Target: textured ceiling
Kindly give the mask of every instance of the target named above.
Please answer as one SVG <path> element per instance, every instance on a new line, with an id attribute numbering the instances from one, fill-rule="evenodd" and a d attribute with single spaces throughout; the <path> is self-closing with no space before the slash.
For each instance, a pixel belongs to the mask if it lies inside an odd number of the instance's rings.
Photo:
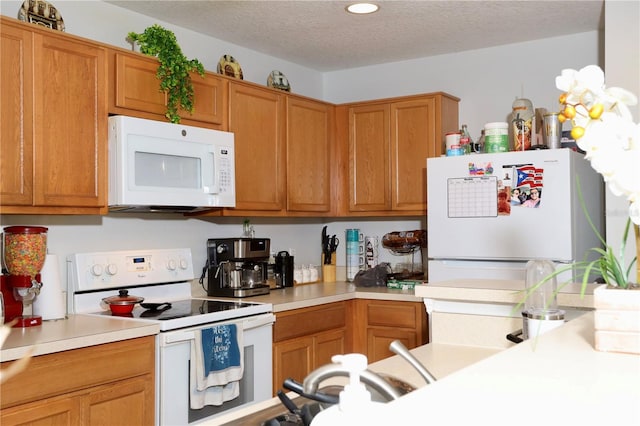
<path id="1" fill-rule="evenodd" d="M 583 32 L 594 31 L 602 28 L 604 9 L 603 0 L 493 1 L 444 1 L 422 0 L 406 1 L 394 0 L 374 1 L 381 6 L 376 14 L 359 16 L 346 13 L 344 7 L 353 2 L 300 0 L 294 1 L 221 1 L 217 0 L 203 1 L 148 1 L 106 1 L 112 4 L 185 28 L 323 72 L 457 52 Z"/>

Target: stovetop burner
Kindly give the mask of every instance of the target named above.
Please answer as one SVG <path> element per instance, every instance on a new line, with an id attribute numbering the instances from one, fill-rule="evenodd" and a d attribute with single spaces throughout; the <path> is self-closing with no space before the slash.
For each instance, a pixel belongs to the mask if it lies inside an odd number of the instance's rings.
<path id="1" fill-rule="evenodd" d="M 145 309 L 137 305 L 130 314 L 118 315 L 113 314 L 109 311 L 105 311 L 97 312 L 98 315 L 147 319 L 161 320 L 169 320 L 234 310 L 254 306 L 257 304 L 243 302 L 200 299 L 188 299 L 190 300 L 170 301 L 170 307 L 158 309 Z"/>

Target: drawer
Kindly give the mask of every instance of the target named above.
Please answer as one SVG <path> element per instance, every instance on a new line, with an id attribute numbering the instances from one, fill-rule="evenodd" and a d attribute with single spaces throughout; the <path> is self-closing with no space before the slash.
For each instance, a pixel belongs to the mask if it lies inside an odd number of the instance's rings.
<path id="1" fill-rule="evenodd" d="M 420 317 L 416 312 L 415 304 L 408 302 L 402 302 L 386 301 L 382 302 L 370 301 L 367 307 L 367 322 L 369 326 L 386 326 L 415 329 L 419 326 L 418 322 Z"/>
<path id="2" fill-rule="evenodd" d="M 327 304 L 277 313 L 273 336 L 274 342 L 277 342 L 301 336 L 312 335 L 324 331 L 345 327 L 346 323 L 346 302 L 337 302 L 335 303 Z"/>

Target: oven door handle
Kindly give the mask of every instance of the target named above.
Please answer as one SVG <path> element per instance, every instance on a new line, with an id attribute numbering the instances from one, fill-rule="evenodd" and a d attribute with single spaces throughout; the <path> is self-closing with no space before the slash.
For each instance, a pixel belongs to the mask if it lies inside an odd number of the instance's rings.
<path id="1" fill-rule="evenodd" d="M 274 323 L 275 321 L 275 316 L 270 313 L 268 314 L 258 315 L 254 317 L 250 317 L 236 322 L 231 322 L 239 326 L 242 326 L 243 331 L 246 331 Z M 195 340 L 195 332 L 202 329 L 207 328 L 207 326 L 203 326 L 196 330 L 192 330 L 181 332 L 171 332 L 164 335 L 164 343 L 167 344 L 188 341 Z"/>
<path id="2" fill-rule="evenodd" d="M 250 317 L 243 320 L 242 323 L 243 330 L 245 331 L 267 325 L 273 324 L 275 321 L 275 315 L 271 313 L 268 314 L 258 315 L 254 317 Z"/>
<path id="3" fill-rule="evenodd" d="M 175 333 L 171 333 L 164 336 L 163 343 L 168 344 L 173 343 L 190 341 L 195 339 L 195 331 L 186 331 L 188 332 Z"/>

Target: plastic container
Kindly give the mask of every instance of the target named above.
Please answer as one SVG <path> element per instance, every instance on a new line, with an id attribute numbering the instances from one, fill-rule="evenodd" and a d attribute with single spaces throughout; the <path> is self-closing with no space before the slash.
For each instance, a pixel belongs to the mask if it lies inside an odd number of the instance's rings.
<path id="1" fill-rule="evenodd" d="M 530 311 L 558 310 L 556 295 L 557 295 L 557 282 L 556 277 L 551 275 L 555 272 L 555 265 L 551 261 L 543 259 L 530 260 L 526 265 L 525 286 L 528 295 L 524 305 L 525 310 Z"/>
<path id="2" fill-rule="evenodd" d="M 562 124 L 559 120 L 559 113 L 548 113 L 543 116 L 543 129 L 542 134 L 544 143 L 548 148 L 553 149 L 557 149 L 561 148 L 562 130 Z"/>
<path id="3" fill-rule="evenodd" d="M 11 275 L 23 276 L 34 278 L 41 271 L 45 261 L 47 245 L 47 234 L 48 228 L 36 226 L 10 226 L 4 228 L 4 260 L 6 268 Z"/>
<path id="4" fill-rule="evenodd" d="M 509 145 L 508 132 L 509 124 L 506 122 L 492 122 L 490 123 L 486 123 L 484 127 L 484 150 L 486 153 L 507 152 L 509 151 Z"/>
<path id="5" fill-rule="evenodd" d="M 565 316 L 565 310 L 558 309 L 557 298 L 557 282 L 556 277 L 551 275 L 556 271 L 555 266 L 552 261 L 541 259 L 537 259 L 528 261 L 526 266 L 525 285 L 527 296 L 524 305 L 525 309 L 522 313 L 523 319 L 523 338 L 526 339 L 537 336 L 564 324 Z"/>
<path id="6" fill-rule="evenodd" d="M 529 99 L 519 98 L 514 101 L 512 105 L 512 115 L 513 145 L 515 151 L 525 151 L 531 149 L 533 135 L 535 134 L 534 123 L 534 117 L 535 113 L 532 103 Z"/>
<path id="7" fill-rule="evenodd" d="M 446 156 L 464 155 L 464 152 L 460 144 L 461 135 L 460 132 L 449 132 L 445 134 L 445 140 Z"/>
<path id="8" fill-rule="evenodd" d="M 354 280 L 356 274 L 361 269 L 360 258 L 364 258 L 364 236 L 359 229 L 346 229 L 346 265 L 347 271 L 346 280 L 350 282 Z"/>

